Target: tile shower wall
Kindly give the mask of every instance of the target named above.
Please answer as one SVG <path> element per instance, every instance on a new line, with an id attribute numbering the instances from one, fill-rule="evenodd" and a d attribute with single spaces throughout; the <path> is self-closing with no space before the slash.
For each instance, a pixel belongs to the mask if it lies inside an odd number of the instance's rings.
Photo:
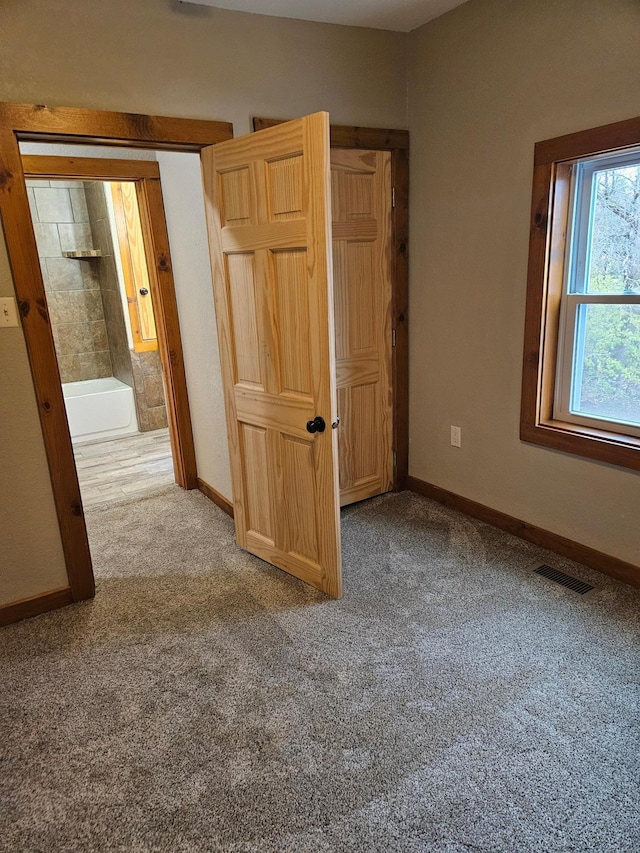
<path id="1" fill-rule="evenodd" d="M 136 403 L 138 415 L 139 428 L 142 432 L 166 427 L 168 423 L 160 358 L 157 350 L 138 353 L 131 352 Z"/>
<path id="2" fill-rule="evenodd" d="M 124 313 L 108 213 L 104 192 L 109 188 L 101 182 L 93 181 L 84 184 L 88 213 L 88 220 L 94 245 L 103 255 L 94 262 L 98 276 L 110 353 L 114 377 L 133 388 L 133 374 L 125 322 Z"/>
<path id="3" fill-rule="evenodd" d="M 27 180 L 28 193 L 34 227 L 61 377 L 62 383 L 112 376 L 112 365 L 99 282 L 95 260 L 80 260 L 64 258 L 63 251 L 93 249 L 88 212 L 83 184 L 76 181 Z"/>
<path id="4" fill-rule="evenodd" d="M 96 262 L 98 272 L 109 344 L 115 377 L 134 388 L 139 428 L 142 432 L 163 428 L 168 425 L 160 359 L 157 350 L 139 353 L 130 350 L 126 333 L 124 313 L 116 264 L 113 255 L 114 250 L 104 192 L 110 191 L 107 185 L 100 182 L 85 182 L 85 188 L 89 219 L 95 247 L 101 250 L 103 256 Z"/>

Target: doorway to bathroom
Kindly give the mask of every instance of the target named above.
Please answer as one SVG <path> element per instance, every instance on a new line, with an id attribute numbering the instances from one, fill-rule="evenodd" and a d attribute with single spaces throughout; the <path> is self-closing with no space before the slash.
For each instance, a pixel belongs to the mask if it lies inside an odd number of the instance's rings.
<path id="1" fill-rule="evenodd" d="M 12 605 L 13 619 L 92 597 L 95 587 L 76 471 L 44 289 L 31 222 L 22 159 L 24 144 L 112 146 L 124 153 L 125 148 L 187 157 L 196 152 L 202 156 L 233 139 L 233 128 L 229 123 L 32 105 L 0 104 L 0 117 L 6 132 L 0 141 L 0 209 L 42 429 L 69 584 L 33 600 Z M 392 299 L 394 357 L 392 370 L 404 380 L 394 386 L 394 430 L 399 437 L 394 484 L 401 489 L 406 479 L 407 440 L 406 255 L 408 139 L 405 132 L 339 127 L 329 128 L 327 115 L 322 116 L 323 132 L 312 140 L 318 167 L 303 171 L 297 154 L 274 157 L 273 168 L 284 181 L 285 192 L 275 213 L 283 219 L 279 230 L 306 240 L 289 214 L 296 212 L 288 204 L 311 196 L 285 180 L 291 165 L 296 175 L 322 173 L 322 188 L 312 223 L 325 231 L 317 250 L 326 260 L 329 255 L 328 233 L 329 163 L 328 142 L 346 148 L 391 149 L 392 211 L 390 251 L 395 286 Z M 176 480 L 187 488 L 198 488 L 230 512 L 237 508 L 200 477 L 200 451 L 196 475 L 192 432 L 186 394 L 186 377 L 177 317 L 176 295 L 172 282 L 167 239 L 154 229 L 153 263 L 158 276 L 157 294 L 162 305 L 173 302 L 173 312 L 164 311 L 157 337 L 164 370 L 171 374 L 174 399 L 167 398 L 170 429 L 173 444 L 172 414 L 179 424 L 188 419 L 189 430 L 177 430 L 178 442 L 191 438 L 191 449 L 178 457 L 194 463 Z M 190 340 L 219 342 L 199 320 L 221 316 L 212 303 L 192 305 L 192 296 L 201 292 L 191 281 L 199 266 L 188 265 L 191 271 L 184 282 L 179 311 L 189 318 Z M 228 382 L 215 387 L 207 367 L 198 375 L 190 374 L 194 383 L 194 425 L 201 424 L 200 447 L 211 447 L 212 422 L 198 402 L 211 390 L 229 396 Z M 175 218 L 170 203 L 167 210 L 170 227 L 180 229 L 189 221 L 192 204 Z M 221 240 L 211 193 L 205 192 L 203 212 L 213 215 L 212 237 Z M 236 149 L 257 147 L 254 156 L 259 161 L 262 141 L 246 137 L 235 140 Z M 315 490 L 299 493 L 305 512 L 311 513 Z M 230 211 L 245 220 L 243 197 L 234 200 Z M 308 443 L 307 433 L 320 431 L 314 418 L 301 437 Z M 293 323 L 297 315 L 294 303 L 283 305 Z M 208 280 L 203 292 L 211 293 L 209 264 L 202 266 Z M 189 233 L 187 257 L 199 246 Z M 300 119 L 294 127 L 297 139 L 307 121 Z M 324 308 L 332 300 L 329 287 L 322 297 Z M 322 387 L 334 381 L 331 372 L 323 376 Z M 219 345 L 226 357 L 229 341 L 225 338 Z M 221 324 L 217 334 L 227 336 L 228 324 Z M 193 326 L 210 333 L 206 336 L 191 333 Z M 154 200 L 162 207 L 159 181 Z M 282 137 L 288 137 L 291 125 L 283 128 Z M 198 185 L 202 193 L 202 176 L 198 169 Z M 318 266 L 311 263 L 306 266 L 311 274 Z M 247 184 L 239 171 L 239 186 Z M 245 337 L 251 337 L 251 327 L 246 326 Z M 331 324 L 319 324 L 329 332 Z"/>
<path id="2" fill-rule="evenodd" d="M 176 402 L 175 390 L 166 386 L 172 375 L 163 366 L 171 358 L 158 333 L 167 320 L 159 299 L 154 265 L 148 262 L 154 251 L 154 234 L 167 233 L 162 204 L 154 203 L 150 189 L 159 189 L 159 168 L 154 162 L 33 155 L 22 156 L 29 201 L 82 500 L 85 508 L 144 495 L 181 481 L 185 463 L 178 425 L 168 402 Z M 164 261 L 170 271 L 168 249 Z"/>

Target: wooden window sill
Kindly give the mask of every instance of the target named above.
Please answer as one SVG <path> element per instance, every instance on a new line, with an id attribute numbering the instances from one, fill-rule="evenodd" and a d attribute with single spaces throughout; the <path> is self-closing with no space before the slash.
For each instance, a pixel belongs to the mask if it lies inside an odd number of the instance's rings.
<path id="1" fill-rule="evenodd" d="M 550 419 L 533 425 L 522 423 L 520 433 L 521 440 L 599 461 L 640 471 L 640 438 L 623 435 L 619 433 L 587 427 L 567 422 Z"/>

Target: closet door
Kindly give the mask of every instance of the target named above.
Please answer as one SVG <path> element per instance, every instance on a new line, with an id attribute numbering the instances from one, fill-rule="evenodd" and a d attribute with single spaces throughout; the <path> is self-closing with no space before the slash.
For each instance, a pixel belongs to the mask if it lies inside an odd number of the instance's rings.
<path id="1" fill-rule="evenodd" d="M 331 150 L 332 196 L 332 216 L 338 405 L 341 420 L 339 442 L 340 500 L 343 506 L 393 489 L 393 418 L 391 373 L 392 369 L 391 276 L 391 158 L 390 152 L 341 149 L 335 148 Z"/>
<path id="2" fill-rule="evenodd" d="M 338 598 L 341 594 L 341 571 L 337 431 L 331 428 L 337 414 L 336 395 L 330 220 L 329 122 L 327 113 L 318 113 L 202 150 L 203 176 L 232 474 L 237 542 L 242 548 Z"/>

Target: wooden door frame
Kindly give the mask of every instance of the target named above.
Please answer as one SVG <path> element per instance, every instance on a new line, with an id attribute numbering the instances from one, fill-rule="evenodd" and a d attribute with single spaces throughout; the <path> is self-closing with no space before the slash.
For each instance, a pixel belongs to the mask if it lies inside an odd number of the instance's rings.
<path id="1" fill-rule="evenodd" d="M 127 181 L 135 184 L 149 280 L 149 287 L 156 326 L 158 351 L 162 367 L 171 446 L 176 483 L 185 489 L 197 488 L 196 462 L 175 290 L 160 182 L 160 171 L 157 162 L 145 161 L 39 155 L 22 155 L 23 171 L 26 178 L 59 180 L 63 178 L 81 181 Z M 162 256 L 166 259 L 164 274 L 160 274 Z M 171 359 L 174 352 L 178 354 L 177 358 Z"/>
<path id="2" fill-rule="evenodd" d="M 392 242 L 393 246 L 391 278 L 392 292 L 392 329 L 395 334 L 395 344 L 392 348 L 393 444 L 395 453 L 394 478 L 394 490 L 399 491 L 407 489 L 409 437 L 408 296 L 408 250 L 409 142 L 409 132 L 405 130 L 355 127 L 332 124 L 330 128 L 330 143 L 332 148 L 383 150 L 391 152 L 391 184 L 394 197 L 392 207 Z M 261 130 L 281 123 L 286 120 L 253 117 L 253 131 Z"/>
<path id="3" fill-rule="evenodd" d="M 79 487 L 42 277 L 30 212 L 19 143 L 25 141 L 107 145 L 198 153 L 202 148 L 234 137 L 231 123 L 37 105 L 0 103 L 0 213 L 33 380 L 69 583 L 68 587 L 8 606 L 6 616 L 12 620 L 60 606 L 65 603 L 91 598 L 96 592 Z M 168 303 L 160 306 L 161 313 L 171 314 L 172 279 L 166 231 L 157 226 L 157 217 L 150 214 L 149 209 L 163 205 L 158 181 L 152 183 L 146 196 L 145 213 L 148 228 L 152 232 L 159 301 L 169 293 Z M 182 352 L 176 341 L 175 328 L 169 322 L 162 332 L 175 384 L 185 375 Z M 187 459 L 189 452 L 185 446 L 183 453 Z"/>

